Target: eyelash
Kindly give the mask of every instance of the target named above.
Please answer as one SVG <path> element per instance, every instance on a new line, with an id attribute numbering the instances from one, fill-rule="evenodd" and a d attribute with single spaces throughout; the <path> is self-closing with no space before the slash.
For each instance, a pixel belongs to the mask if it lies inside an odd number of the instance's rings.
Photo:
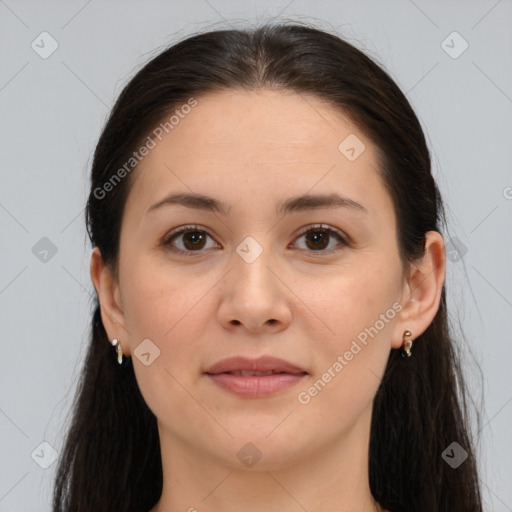
<path id="1" fill-rule="evenodd" d="M 188 225 L 178 229 L 168 234 L 163 240 L 162 245 L 168 248 L 173 252 L 192 257 L 202 253 L 205 249 L 200 249 L 196 251 L 189 250 L 185 251 L 172 246 L 172 240 L 188 232 L 200 232 L 212 238 L 205 229 L 198 225 Z M 329 236 L 335 235 L 340 241 L 341 248 L 326 250 L 316 250 L 300 249 L 303 250 L 308 251 L 313 254 L 317 253 L 321 253 L 320 255 L 328 254 L 329 255 L 339 251 L 352 245 L 339 231 L 319 223 L 318 225 L 310 226 L 297 235 L 297 239 L 310 232 L 320 232 L 329 234 Z"/>

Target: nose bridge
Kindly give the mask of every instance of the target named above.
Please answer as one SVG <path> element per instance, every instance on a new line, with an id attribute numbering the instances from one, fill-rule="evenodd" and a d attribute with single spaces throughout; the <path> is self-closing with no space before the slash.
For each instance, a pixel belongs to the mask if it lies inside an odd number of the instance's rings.
<path id="1" fill-rule="evenodd" d="M 260 294 L 266 291 L 272 292 L 276 287 L 276 278 L 274 274 L 270 269 L 274 267 L 276 259 L 271 252 L 270 238 L 266 237 L 263 234 L 257 238 L 265 241 L 260 243 L 256 238 L 250 235 L 243 239 L 241 243 L 235 248 L 234 267 L 234 279 L 247 287 L 245 295 Z"/>

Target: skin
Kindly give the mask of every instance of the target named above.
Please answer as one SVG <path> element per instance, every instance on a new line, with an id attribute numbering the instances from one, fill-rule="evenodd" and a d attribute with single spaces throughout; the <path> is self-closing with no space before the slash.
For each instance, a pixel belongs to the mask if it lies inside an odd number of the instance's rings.
<path id="1" fill-rule="evenodd" d="M 425 331 L 437 312 L 445 275 L 445 250 L 441 234 L 427 232 L 425 257 L 411 266 L 403 267 L 398 252 L 393 204 L 377 171 L 377 148 L 350 120 L 317 97 L 267 89 L 255 92 L 221 91 L 198 98 L 198 105 L 147 155 L 130 178 L 135 180 L 125 207 L 120 240 L 119 272 L 116 276 L 104 263 L 97 247 L 91 257 L 91 276 L 102 306 L 102 317 L 109 339 L 120 338 L 125 356 L 131 357 L 142 395 L 157 418 L 162 451 L 164 486 L 162 497 L 151 512 L 212 511 L 382 511 L 370 494 L 367 463 L 372 403 L 391 349 L 403 345 L 403 331 L 410 330 L 415 338 Z M 255 357 L 265 354 L 281 357 L 305 369 L 309 374 L 295 387 L 265 398 L 241 398 L 227 393 L 210 382 L 202 373 L 216 361 L 235 355 Z M 397 302 L 402 309 L 378 332 L 308 404 L 299 403 L 297 394 L 311 387 L 349 348 L 360 332 L 372 325 Z M 351 208 L 320 209 L 279 215 L 275 211 L 277 203 L 295 195 L 337 192 L 365 206 L 367 214 Z M 232 206 L 229 215 L 196 210 L 170 204 L 146 214 L 147 209 L 172 192 L 196 192 L 216 198 Z M 190 234 L 174 238 L 174 247 L 194 253 L 191 257 L 174 253 L 161 243 L 174 228 L 196 223 L 208 235 L 200 251 L 193 252 Z M 332 234 L 326 248 L 300 231 L 320 223 L 339 231 L 353 242 L 346 247 Z M 355 161 L 349 161 L 337 148 L 349 134 L 355 134 L 367 147 Z M 264 248 L 260 256 L 249 264 L 235 250 L 250 235 Z M 248 441 L 254 444 L 263 456 L 251 469 L 243 466 L 236 454 Z M 160 355 L 147 367 L 133 352 L 147 338 L 160 350 Z"/>

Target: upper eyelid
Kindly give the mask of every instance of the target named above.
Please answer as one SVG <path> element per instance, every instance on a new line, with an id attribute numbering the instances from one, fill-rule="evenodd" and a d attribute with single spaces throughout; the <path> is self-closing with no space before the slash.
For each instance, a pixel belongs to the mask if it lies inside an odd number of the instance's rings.
<path id="1" fill-rule="evenodd" d="M 322 230 L 334 232 L 340 236 L 344 237 L 343 232 L 342 232 L 338 229 L 327 224 L 321 223 L 317 223 L 319 224 L 315 224 L 304 227 L 297 235 L 297 236 L 301 236 L 311 230 Z"/>

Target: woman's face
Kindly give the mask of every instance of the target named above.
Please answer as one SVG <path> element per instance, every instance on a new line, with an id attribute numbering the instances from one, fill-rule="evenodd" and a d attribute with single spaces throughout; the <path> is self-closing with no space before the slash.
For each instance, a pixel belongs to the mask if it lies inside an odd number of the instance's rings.
<path id="1" fill-rule="evenodd" d="M 259 468 L 284 468 L 327 447 L 332 450 L 343 439 L 365 446 L 373 398 L 380 383 L 391 348 L 399 348 L 405 326 L 400 312 L 407 289 L 398 252 L 395 219 L 392 202 L 377 171 L 376 148 L 348 119 L 314 96 L 264 90 L 257 92 L 223 91 L 197 98 L 198 104 L 152 148 L 133 173 L 134 183 L 126 203 L 121 232 L 117 297 L 120 313 L 116 318 L 124 330 L 118 333 L 126 355 L 132 357 L 136 377 L 145 401 L 158 419 L 160 434 L 168 443 L 205 454 L 229 466 L 242 467 L 246 456 L 260 457 Z M 278 357 L 298 367 L 304 373 L 277 377 L 226 375 L 214 377 L 205 373 L 215 363 L 234 356 L 256 359 L 262 356 Z M 225 205 L 227 212 L 207 208 L 203 202 L 189 200 L 186 205 L 164 199 L 173 194 L 198 194 Z M 186 233 L 171 235 L 180 228 L 191 225 Z M 305 195 L 315 198 L 296 200 Z"/>

